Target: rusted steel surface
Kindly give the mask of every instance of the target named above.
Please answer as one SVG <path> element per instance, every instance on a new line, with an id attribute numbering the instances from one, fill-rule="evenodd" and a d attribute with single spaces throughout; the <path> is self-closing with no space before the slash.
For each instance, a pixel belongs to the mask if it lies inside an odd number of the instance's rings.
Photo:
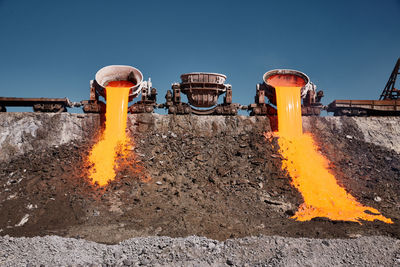
<path id="1" fill-rule="evenodd" d="M 106 87 L 110 81 L 118 81 L 122 80 L 131 82 L 135 85 L 130 88 L 129 99 L 130 102 L 140 94 L 143 83 L 143 74 L 138 69 L 131 66 L 123 65 L 111 65 L 102 68 L 96 73 L 95 78 L 90 86 L 95 88 L 96 94 L 101 96 L 106 97 Z"/>
<path id="2" fill-rule="evenodd" d="M 332 105 L 332 106 L 337 107 L 356 107 L 373 109 L 382 110 L 399 111 L 400 109 L 400 100 L 334 100 L 328 107 Z"/>
<path id="3" fill-rule="evenodd" d="M 224 83 L 226 79 L 225 75 L 213 73 L 188 73 L 186 74 L 182 74 L 181 77 L 182 82 L 180 84 L 180 88 L 182 92 L 187 95 L 190 104 L 195 107 L 202 107 L 204 108 L 211 107 L 217 104 L 218 96 L 226 92 L 227 87 Z"/>
<path id="4" fill-rule="evenodd" d="M 128 112 L 132 114 L 143 113 L 152 113 L 157 106 L 156 102 L 157 98 L 157 92 L 156 88 L 151 88 L 149 91 L 149 88 L 143 86 L 142 91 L 141 100 L 135 103 L 128 107 Z"/>
<path id="5" fill-rule="evenodd" d="M 318 116 L 323 108 L 323 105 L 321 104 L 321 100 L 324 95 L 323 91 L 315 91 L 316 87 L 304 73 L 293 70 L 287 70 L 281 69 L 279 70 L 274 70 L 267 72 L 263 75 L 263 83 L 257 84 L 256 89 L 255 103 L 250 104 L 248 108 L 251 116 L 273 116 L 277 114 L 276 108 L 274 107 L 276 104 L 276 99 L 275 88 L 267 83 L 269 78 L 275 75 L 284 75 L 286 74 L 295 75 L 295 78 L 299 79 L 303 79 L 307 84 L 301 88 L 302 107 L 301 108 L 303 116 Z M 266 102 L 267 99 L 269 103 Z"/>
<path id="6" fill-rule="evenodd" d="M 323 107 L 322 105 L 318 105 L 304 106 L 304 104 L 301 108 L 302 115 L 305 116 L 319 116 Z"/>
<path id="7" fill-rule="evenodd" d="M 275 94 L 275 88 L 269 84 L 269 80 L 271 77 L 278 76 L 283 76 L 293 80 L 301 81 L 306 84 L 301 89 L 301 93 L 300 91 L 301 98 L 305 98 L 306 95 L 308 91 L 313 89 L 310 85 L 310 80 L 308 76 L 300 71 L 288 69 L 277 69 L 266 72 L 263 76 L 263 84 L 262 89 L 266 90 L 267 94 L 266 95 L 271 102 L 271 103 L 275 104 L 276 103 Z"/>
<path id="8" fill-rule="evenodd" d="M 83 111 L 86 113 L 106 113 L 106 105 L 103 101 L 99 100 L 102 96 L 106 101 L 106 88 L 109 82 L 124 80 L 132 82 L 134 86 L 130 88 L 129 101 L 130 102 L 141 94 L 141 99 L 135 103 L 131 104 L 128 108 L 128 113 L 151 113 L 158 106 L 156 102 L 157 90 L 152 87 L 151 80 L 145 81 L 143 79 L 143 74 L 137 69 L 133 67 L 124 65 L 111 65 L 103 68 L 98 71 L 95 76 L 95 79 L 90 82 L 90 99 L 81 102 L 83 105 Z"/>
<path id="9" fill-rule="evenodd" d="M 106 105 L 104 102 L 96 100 L 86 100 L 81 102 L 83 105 L 83 111 L 86 113 L 105 113 L 106 111 Z"/>
<path id="10" fill-rule="evenodd" d="M 168 91 L 166 95 L 166 103 L 160 106 L 168 109 L 168 114 L 183 114 L 210 115 L 236 115 L 241 106 L 238 104 L 232 104 L 232 89 L 229 84 L 225 84 L 226 76 L 222 74 L 212 73 L 187 73 L 181 75 L 181 83 L 174 83 L 172 86 L 172 91 Z M 182 103 L 182 93 L 187 96 L 189 103 Z M 218 104 L 218 99 L 221 94 L 225 94 L 222 104 Z"/>
<path id="11" fill-rule="evenodd" d="M 63 112 L 67 111 L 67 107 L 73 106 L 71 102 L 66 98 L 27 98 L 5 97 L 0 97 L 0 111 L 4 112 L 7 111 L 6 107 L 33 107 L 34 112 Z"/>
<path id="12" fill-rule="evenodd" d="M 400 100 L 336 100 L 328 105 L 327 112 L 333 112 L 335 116 L 345 115 L 353 116 L 362 115 L 400 115 Z"/>
<path id="13" fill-rule="evenodd" d="M 0 104 L 8 106 L 24 106 L 28 107 L 38 103 L 48 103 L 52 104 L 56 103 L 68 105 L 69 100 L 66 98 L 26 98 L 6 97 L 0 97 Z"/>
<path id="14" fill-rule="evenodd" d="M 273 116 L 277 115 L 277 111 L 276 108 L 271 105 L 267 104 L 263 103 L 265 104 L 250 104 L 248 109 L 250 110 L 250 115 L 252 116 L 256 116 L 260 115 L 265 116 Z"/>

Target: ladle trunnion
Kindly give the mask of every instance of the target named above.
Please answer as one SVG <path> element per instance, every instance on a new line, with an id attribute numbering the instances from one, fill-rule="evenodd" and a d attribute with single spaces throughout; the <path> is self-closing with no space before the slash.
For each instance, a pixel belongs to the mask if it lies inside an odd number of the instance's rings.
<path id="1" fill-rule="evenodd" d="M 129 102 L 133 101 L 140 93 L 141 95 L 141 100 L 129 106 L 127 111 L 130 113 L 152 113 L 157 106 L 156 101 L 157 90 L 152 87 L 151 80 L 143 81 L 143 74 L 137 69 L 131 66 L 119 65 L 111 65 L 103 68 L 98 71 L 95 76 L 95 80 L 90 81 L 90 100 L 82 101 L 83 107 L 83 111 L 86 113 L 104 113 L 106 105 L 103 101 L 99 100 L 100 95 L 106 100 L 106 87 L 110 81 L 129 81 L 135 85 L 130 88 L 129 97 Z"/>
<path id="2" fill-rule="evenodd" d="M 162 106 L 167 109 L 169 114 L 191 114 L 191 113 L 199 115 L 236 115 L 240 104 L 232 104 L 232 88 L 230 84 L 225 84 L 226 76 L 222 74 L 212 73 L 194 72 L 194 73 L 181 74 L 181 83 L 176 83 L 172 84 L 172 91 L 168 90 L 166 97 L 166 103 Z M 182 93 L 186 95 L 189 103 L 183 103 L 181 97 L 182 97 Z M 218 104 L 218 97 L 223 94 L 225 94 L 222 104 Z"/>
<path id="3" fill-rule="evenodd" d="M 286 69 L 277 69 L 266 72 L 263 76 L 263 83 L 257 84 L 256 89 L 255 103 L 249 105 L 248 110 L 250 111 L 250 115 L 276 115 L 276 101 L 275 88 L 269 84 L 269 80 L 274 78 L 291 79 L 300 81 L 305 85 L 301 87 L 302 108 L 301 106 L 302 115 L 308 116 L 313 115 L 319 115 L 323 106 L 320 101 L 323 96 L 323 91 L 316 92 L 316 85 L 312 83 L 307 75 L 299 71 Z M 265 96 L 270 101 L 266 104 Z"/>

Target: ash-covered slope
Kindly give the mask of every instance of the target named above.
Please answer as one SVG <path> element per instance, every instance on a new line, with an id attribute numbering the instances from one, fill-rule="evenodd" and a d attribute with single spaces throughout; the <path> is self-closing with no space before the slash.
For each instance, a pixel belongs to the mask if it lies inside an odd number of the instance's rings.
<path id="1" fill-rule="evenodd" d="M 179 116 L 150 114 L 129 116 L 128 124 L 130 132 L 136 143 L 137 162 L 132 162 L 131 166 L 120 171 L 115 181 L 102 190 L 88 183 L 85 158 L 98 133 L 100 119 L 97 115 L 62 114 L 5 113 L 0 115 L 0 210 L 3 215 L 0 219 L 0 234 L 15 236 L 31 236 L 53 234 L 70 237 L 79 237 L 99 242 L 114 243 L 133 237 L 160 235 L 174 237 L 196 235 L 221 240 L 258 234 L 297 237 L 345 238 L 368 235 L 384 235 L 399 238 L 400 200 L 400 158 L 396 140 L 400 139 L 399 118 L 361 118 L 327 117 L 303 118 L 304 129 L 313 133 L 324 155 L 333 162 L 332 169 L 340 183 L 363 204 L 374 207 L 396 223 L 391 225 L 380 222 L 366 222 L 362 224 L 343 222 L 333 222 L 320 218 L 301 223 L 290 218 L 302 202 L 301 195 L 290 184 L 290 179 L 281 168 L 281 159 L 277 151 L 277 143 L 274 138 L 266 139 L 262 134 L 271 129 L 268 119 L 263 117 Z M 145 175 L 152 177 L 150 181 L 142 180 Z"/>

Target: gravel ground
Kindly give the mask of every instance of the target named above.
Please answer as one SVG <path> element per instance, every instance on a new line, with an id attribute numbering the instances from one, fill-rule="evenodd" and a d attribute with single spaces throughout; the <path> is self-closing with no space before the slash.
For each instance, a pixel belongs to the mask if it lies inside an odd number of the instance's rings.
<path id="1" fill-rule="evenodd" d="M 5 236 L 0 238 L 0 266 L 146 266 L 400 266 L 400 240 L 381 236 L 369 237 L 362 237 L 355 239 L 324 239 L 290 238 L 271 236 L 250 237 L 239 239 L 229 239 L 223 242 L 196 236 L 184 238 L 154 237 L 135 238 L 124 241 L 116 245 L 106 245 L 80 239 L 64 238 L 56 236 L 51 236 L 28 238 L 16 238 Z"/>

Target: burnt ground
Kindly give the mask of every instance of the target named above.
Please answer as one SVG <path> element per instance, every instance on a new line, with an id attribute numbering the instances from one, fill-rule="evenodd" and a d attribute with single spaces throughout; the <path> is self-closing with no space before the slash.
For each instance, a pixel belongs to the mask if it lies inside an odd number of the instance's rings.
<path id="1" fill-rule="evenodd" d="M 275 139 L 265 139 L 261 132 L 252 134 L 236 134 L 228 132 L 219 132 L 204 136 L 189 131 L 160 133 L 151 130 L 135 133 L 137 162 L 132 160 L 128 166 L 120 170 L 116 179 L 104 188 L 95 187 L 87 179 L 87 168 L 85 158 L 92 143 L 71 143 L 26 153 L 0 165 L 0 234 L 14 236 L 39 236 L 53 234 L 62 236 L 82 238 L 104 243 L 115 243 L 132 237 L 153 235 L 176 237 L 195 235 L 221 240 L 262 234 L 292 237 L 344 238 L 375 235 L 381 235 L 400 238 L 400 155 L 385 148 L 364 142 L 360 132 L 350 125 L 345 125 L 347 137 L 337 135 L 335 130 L 327 131 L 313 130 L 321 150 L 332 162 L 332 170 L 341 184 L 363 204 L 376 208 L 396 223 L 391 225 L 376 221 L 359 223 L 331 221 L 320 217 L 308 222 L 298 222 L 290 218 L 302 202 L 301 196 L 290 184 L 290 178 L 280 169 L 281 163 Z"/>

